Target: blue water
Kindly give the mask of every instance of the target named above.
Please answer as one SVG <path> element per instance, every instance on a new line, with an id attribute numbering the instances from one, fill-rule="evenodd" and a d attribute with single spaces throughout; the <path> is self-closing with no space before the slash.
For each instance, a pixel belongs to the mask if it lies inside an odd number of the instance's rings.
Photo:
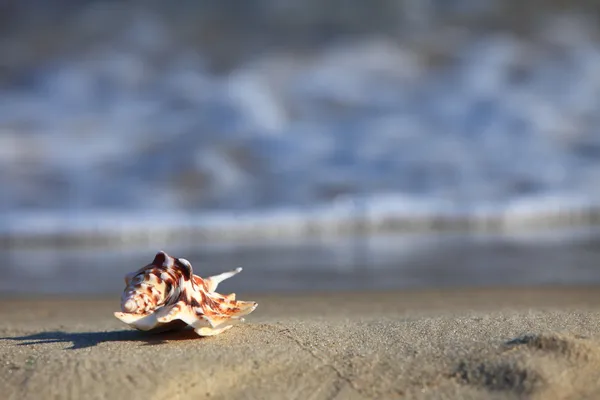
<path id="1" fill-rule="evenodd" d="M 244 268 L 242 273 L 222 285 L 222 290 L 243 293 L 282 293 L 363 290 L 431 289 L 449 287 L 529 286 L 544 285 L 600 285 L 600 235 L 598 231 L 567 231 L 561 234 L 507 236 L 489 235 L 426 235 L 350 238 L 346 240 L 318 240 L 227 245 L 170 246 L 162 249 L 175 256 L 191 260 L 196 274 L 207 276 L 240 267 Z M 22 249 L 3 252 L 4 263 L 0 283 L 0 295 L 46 294 L 57 295 L 110 295 L 117 299 L 124 286 L 123 279 L 125 274 L 149 263 L 160 248 L 144 248 L 130 249 Z"/>
<path id="2" fill-rule="evenodd" d="M 529 214 L 541 214 L 549 200 L 568 210 L 575 203 L 600 205 L 600 140 L 597 111 L 600 107 L 600 46 L 594 39 L 595 26 L 581 16 L 564 15 L 534 29 L 533 39 L 525 40 L 506 31 L 475 33 L 468 30 L 439 38 L 449 42 L 446 62 L 431 66 L 426 48 L 372 34 L 322 45 L 301 53 L 278 48 L 241 59 L 233 68 L 216 73 L 205 66 L 210 55 L 185 47 L 174 49 L 171 41 L 175 31 L 157 16 L 141 12 L 129 28 L 106 35 L 101 43 L 24 66 L 23 73 L 33 78 L 0 87 L 0 211 L 6 213 L 40 211 L 59 212 L 147 212 L 158 215 L 175 212 L 222 211 L 239 213 L 278 209 L 302 210 L 317 205 L 332 205 L 341 199 L 369 197 L 378 206 L 383 198 L 408 199 L 419 207 L 403 207 L 403 215 L 421 211 L 422 205 L 444 203 L 444 207 L 471 211 L 483 208 L 504 209 L 529 198 Z M 158 53 L 170 55 L 157 61 Z"/>
<path id="3" fill-rule="evenodd" d="M 504 29 L 490 30 L 442 25 L 428 27 L 423 35 L 364 33 L 306 47 L 266 46 L 260 51 L 214 47 L 236 55 L 228 68 L 210 68 L 216 55 L 180 38 L 181 26 L 150 10 L 93 9 L 75 15 L 56 38 L 63 50 L 40 49 L 31 31 L 8 36 L 0 44 L 10 74 L 0 84 L 0 250 L 4 256 L 0 293 L 117 293 L 123 274 L 148 260 L 157 249 L 173 249 L 211 273 L 244 265 L 244 278 L 229 284 L 241 290 L 308 290 L 415 287 L 447 285 L 597 283 L 595 238 L 582 248 L 570 234 L 552 245 L 515 239 L 520 236 L 596 226 L 600 218 L 600 46 L 596 24 L 583 14 L 561 14 L 537 19 L 526 38 Z M 109 16 L 128 15 L 128 19 L 115 19 L 107 30 Z M 485 243 L 490 234 L 501 238 Z"/>

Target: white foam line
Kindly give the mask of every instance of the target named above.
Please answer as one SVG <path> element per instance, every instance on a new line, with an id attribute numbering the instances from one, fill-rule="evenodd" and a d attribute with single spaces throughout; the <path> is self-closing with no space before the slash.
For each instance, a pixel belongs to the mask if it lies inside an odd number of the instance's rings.
<path id="1" fill-rule="evenodd" d="M 316 236 L 333 237 L 355 234 L 401 233 L 453 231 L 508 233 L 526 230 L 593 225 L 600 217 L 600 203 L 564 196 L 524 198 L 503 204 L 483 204 L 476 207 L 449 204 L 442 201 L 422 200 L 400 196 L 380 197 L 361 199 L 349 199 L 328 205 L 306 209 L 293 208 L 240 213 L 220 212 L 188 213 L 152 213 L 106 212 L 63 213 L 47 212 L 13 213 L 0 220 L 0 242 L 12 246 L 50 243 L 127 245 L 136 244 L 156 244 L 207 241 L 266 241 L 280 239 L 308 238 Z"/>

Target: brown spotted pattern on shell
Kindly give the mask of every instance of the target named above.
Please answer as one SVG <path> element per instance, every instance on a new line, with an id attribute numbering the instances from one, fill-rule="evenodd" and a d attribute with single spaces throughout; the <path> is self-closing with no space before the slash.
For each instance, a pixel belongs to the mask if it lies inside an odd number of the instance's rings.
<path id="1" fill-rule="evenodd" d="M 223 295 L 215 292 L 219 283 L 241 272 L 241 268 L 204 279 L 194 274 L 190 262 L 182 258 L 175 258 L 162 251 L 157 253 L 152 263 L 147 265 L 136 271 L 126 275 L 125 280 L 126 287 L 121 298 L 121 312 L 113 313 L 117 318 L 135 329 L 146 331 L 161 331 L 180 328 L 189 325 L 201 336 L 209 336 L 218 334 L 230 328 L 237 323 L 245 321 L 242 317 L 250 313 L 257 307 L 257 302 L 237 301 L 234 294 Z"/>

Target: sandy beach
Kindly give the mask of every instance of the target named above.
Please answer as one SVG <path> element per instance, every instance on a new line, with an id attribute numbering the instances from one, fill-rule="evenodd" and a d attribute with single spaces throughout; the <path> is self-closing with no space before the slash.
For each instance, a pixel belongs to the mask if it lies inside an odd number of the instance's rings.
<path id="1" fill-rule="evenodd" d="M 3 399 L 388 399 L 573 399 L 600 398 L 600 287 L 540 288 L 419 291 L 256 296 L 238 293 L 238 299 L 259 301 L 259 306 L 244 324 L 213 338 L 199 338 L 191 331 L 157 334 L 147 334 L 131 330 L 111 315 L 118 309 L 118 299 L 3 299 L 0 303 L 2 322 L 0 329 L 0 391 Z"/>

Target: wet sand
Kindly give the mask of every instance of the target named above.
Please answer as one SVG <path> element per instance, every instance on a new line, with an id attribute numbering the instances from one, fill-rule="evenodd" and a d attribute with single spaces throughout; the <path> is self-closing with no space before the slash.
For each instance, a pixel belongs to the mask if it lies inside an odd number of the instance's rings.
<path id="1" fill-rule="evenodd" d="M 238 292 L 239 299 L 259 301 L 259 306 L 244 324 L 213 338 L 199 338 L 191 331 L 157 334 L 147 334 L 131 330 L 113 317 L 112 312 L 118 309 L 118 299 L 66 299 L 0 300 L 0 392 L 4 399 L 259 399 L 458 399 L 573 399 L 600 398 L 600 287 L 549 288 L 494 289 L 363 293 L 254 296 Z"/>

